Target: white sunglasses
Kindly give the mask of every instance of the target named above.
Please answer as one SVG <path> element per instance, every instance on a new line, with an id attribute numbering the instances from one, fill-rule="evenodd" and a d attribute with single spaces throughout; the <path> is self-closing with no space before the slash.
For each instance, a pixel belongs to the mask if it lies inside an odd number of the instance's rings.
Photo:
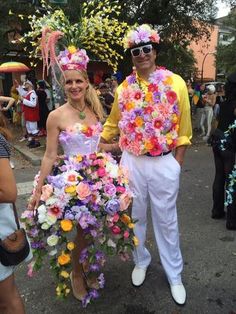
<path id="1" fill-rule="evenodd" d="M 153 48 L 151 44 L 147 44 L 149 45 L 140 46 L 140 47 L 133 48 L 130 50 L 131 54 L 133 57 L 137 57 L 140 56 L 141 52 L 146 55 L 147 54 L 151 53 L 151 52 Z"/>

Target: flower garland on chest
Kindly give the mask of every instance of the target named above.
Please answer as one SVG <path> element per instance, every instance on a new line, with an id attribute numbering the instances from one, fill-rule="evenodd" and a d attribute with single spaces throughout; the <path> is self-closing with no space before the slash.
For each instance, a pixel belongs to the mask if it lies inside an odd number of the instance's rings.
<path id="1" fill-rule="evenodd" d="M 173 78 L 172 80 L 173 73 L 163 68 L 157 68 L 149 77 L 147 84 L 140 82 L 135 72 L 126 78 L 121 87 L 118 98 L 118 103 L 122 116 L 119 125 L 121 131 L 120 144 L 122 150 L 126 150 L 137 156 L 147 154 L 147 153 L 153 156 L 157 156 L 164 152 L 170 151 L 176 147 L 178 135 L 178 130 L 179 126 L 178 121 L 179 114 L 177 102 L 177 94 L 172 90 Z"/>

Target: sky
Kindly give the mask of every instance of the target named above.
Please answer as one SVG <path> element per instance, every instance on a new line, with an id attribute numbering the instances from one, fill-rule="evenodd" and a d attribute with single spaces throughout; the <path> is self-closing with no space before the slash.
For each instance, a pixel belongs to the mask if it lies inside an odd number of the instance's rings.
<path id="1" fill-rule="evenodd" d="M 226 16 L 228 14 L 230 9 L 229 10 L 229 6 L 228 6 L 220 0 L 217 0 L 217 5 L 219 10 L 217 16 L 218 18 L 224 16 Z"/>

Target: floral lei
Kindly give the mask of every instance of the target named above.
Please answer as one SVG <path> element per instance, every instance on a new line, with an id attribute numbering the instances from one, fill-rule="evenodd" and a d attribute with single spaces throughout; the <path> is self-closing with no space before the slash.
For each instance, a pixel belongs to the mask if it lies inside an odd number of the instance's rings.
<path id="1" fill-rule="evenodd" d="M 226 193 L 226 197 L 225 206 L 227 206 L 233 203 L 233 199 L 236 198 L 236 194 L 235 196 L 236 190 L 236 165 L 234 165 L 234 167 L 231 173 L 228 178 L 229 181 L 227 186 Z M 228 143 L 230 134 L 236 129 L 236 120 L 232 123 L 224 133 L 225 138 L 221 140 L 221 144 L 220 147 L 222 151 L 226 150 L 227 144 Z"/>
<path id="2" fill-rule="evenodd" d="M 177 95 L 172 89 L 172 77 L 173 73 L 163 68 L 157 68 L 150 76 L 148 80 L 148 85 L 143 88 L 139 83 L 135 72 L 128 76 L 122 84 L 118 99 L 119 107 L 122 113 L 122 117 L 119 123 L 120 131 L 121 129 L 120 145 L 123 150 L 127 150 L 135 155 L 142 155 L 148 153 L 154 157 L 175 148 L 177 143 L 179 125 L 177 99 Z"/>

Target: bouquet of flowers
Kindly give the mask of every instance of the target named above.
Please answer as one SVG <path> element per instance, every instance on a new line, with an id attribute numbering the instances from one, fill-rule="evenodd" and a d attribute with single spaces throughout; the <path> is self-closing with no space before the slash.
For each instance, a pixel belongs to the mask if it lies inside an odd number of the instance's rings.
<path id="1" fill-rule="evenodd" d="M 80 261 L 84 266 L 86 277 L 95 276 L 100 289 L 104 286 L 104 275 L 100 271 L 105 262 L 105 255 L 119 255 L 123 260 L 127 260 L 130 252 L 138 242 L 133 232 L 134 222 L 127 212 L 132 199 L 132 193 L 129 188 L 126 170 L 117 164 L 115 160 L 108 153 L 94 153 L 89 155 L 78 155 L 74 157 L 64 157 L 57 162 L 51 174 L 47 178 L 45 184 L 42 188 L 41 203 L 36 214 L 32 211 L 26 210 L 22 215 L 21 220 L 25 225 L 26 230 L 31 241 L 34 259 L 29 270 L 29 275 L 41 268 L 45 256 L 49 255 L 51 268 L 54 272 L 58 281 L 56 289 L 57 296 L 63 298 L 69 294 L 70 290 L 68 283 L 70 279 L 71 261 L 71 253 L 76 246 L 72 239 L 72 231 L 80 226 L 89 244 L 87 248 L 81 252 Z M 94 298 L 98 297 L 98 290 L 90 290 L 83 303 L 84 307 Z M 34 187 L 36 187 L 39 174 L 35 178 Z"/>

